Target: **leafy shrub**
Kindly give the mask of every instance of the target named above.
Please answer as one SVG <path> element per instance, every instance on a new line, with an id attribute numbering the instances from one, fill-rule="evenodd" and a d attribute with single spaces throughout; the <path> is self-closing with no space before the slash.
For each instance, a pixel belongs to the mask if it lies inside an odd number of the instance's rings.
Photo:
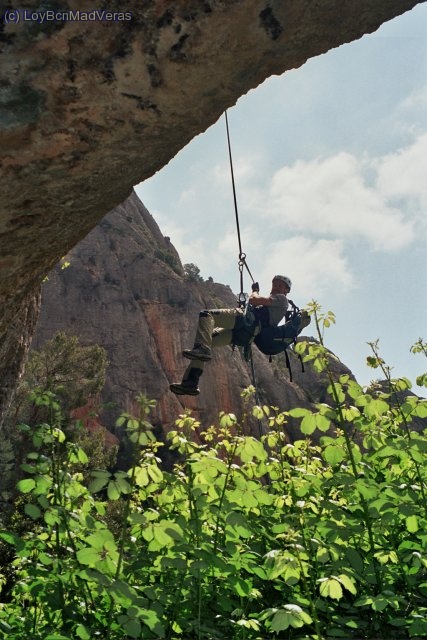
<path id="1" fill-rule="evenodd" d="M 156 258 L 157 258 L 166 264 L 176 273 L 180 275 L 181 274 L 181 270 L 180 266 L 176 257 L 172 252 L 158 248 L 156 248 L 154 254 Z"/>
<path id="2" fill-rule="evenodd" d="M 193 263 L 188 263 L 183 265 L 184 270 L 185 278 L 191 282 L 199 282 L 197 283 L 203 282 L 203 278 L 200 274 L 200 268 L 196 265 Z"/>
<path id="3" fill-rule="evenodd" d="M 69 335 L 64 332 L 58 332 L 38 350 L 31 351 L 24 375 L 18 387 L 13 405 L 9 413 L 8 420 L 14 424 L 19 421 L 30 422 L 38 418 L 34 413 L 34 407 L 29 399 L 32 391 L 36 389 L 53 392 L 60 398 L 64 410 L 69 411 L 85 404 L 89 398 L 95 396 L 102 388 L 105 382 L 105 375 L 107 364 L 106 351 L 98 345 L 81 346 L 78 336 Z"/>
<path id="4" fill-rule="evenodd" d="M 107 362 L 105 350 L 98 345 L 82 346 L 77 337 L 59 331 L 53 338 L 45 343 L 40 350 L 31 351 L 26 368 L 5 421 L 5 434 L 0 453 L 0 476 L 1 480 L 0 499 L 0 526 L 9 514 L 15 493 L 16 482 L 22 475 L 19 468 L 29 450 L 30 440 L 16 427 L 21 421 L 31 427 L 47 419 L 49 414 L 48 403 L 34 402 L 32 398 L 40 398 L 43 393 L 54 394 L 61 403 L 64 415 L 63 426 L 68 428 L 69 436 L 73 430 L 73 439 L 81 439 L 85 449 L 93 453 L 97 447 L 94 437 L 89 444 L 82 429 L 76 429 L 76 424 L 68 425 L 71 410 L 86 404 L 89 398 L 95 398 L 104 385 Z M 110 452 L 105 452 L 104 459 L 107 463 Z M 102 452 L 102 444 L 98 442 L 98 453 Z"/>
<path id="5" fill-rule="evenodd" d="M 169 446 L 181 456 L 172 473 L 162 471 L 157 453 L 160 448 L 148 419 L 153 403 L 139 397 L 139 416 L 123 414 L 119 421 L 134 446 L 135 460 L 128 472 L 95 471 L 88 487 L 84 486 L 81 470 L 87 462 L 87 455 L 76 445 L 65 441 L 59 404 L 53 395 L 48 397 L 51 418 L 29 434 L 35 446 L 25 466 L 27 477 L 19 482 L 27 516 L 34 521 L 34 529 L 23 536 L 12 530 L 0 532 L 0 539 L 15 549 L 14 576 L 4 584 L 0 609 L 0 637 L 39 640 L 151 638 L 177 639 L 354 638 L 411 638 L 427 636 L 427 491 L 426 434 L 410 430 L 412 418 L 427 418 L 427 401 L 413 396 L 398 406 L 390 402 L 391 392 L 367 393 L 346 375 L 336 382 L 331 379 L 329 391 L 336 405 L 318 404 L 314 411 L 296 408 L 284 413 L 266 406 L 254 406 L 254 416 L 269 423 L 268 433 L 259 440 L 243 435 L 246 415 L 221 414 L 218 426 L 201 431 L 200 423 L 188 414 L 180 416 L 168 438 Z M 299 350 L 320 370 L 327 361 L 323 345 L 298 345 Z M 288 417 L 299 418 L 303 439 L 290 443 L 286 432 Z M 322 435 L 318 446 L 311 442 L 314 432 L 327 433 L 333 424 L 337 436 Z M 108 505 L 115 505 L 115 527 L 110 527 Z M 328 318 L 312 308 L 318 328 Z M 406 379 L 389 380 L 393 388 L 406 387 Z M 248 404 L 254 389 L 245 391 Z"/>

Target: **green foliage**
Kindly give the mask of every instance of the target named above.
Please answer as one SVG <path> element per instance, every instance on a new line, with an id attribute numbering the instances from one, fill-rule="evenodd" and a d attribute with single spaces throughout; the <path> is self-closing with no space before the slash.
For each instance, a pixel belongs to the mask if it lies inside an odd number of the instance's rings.
<path id="1" fill-rule="evenodd" d="M 415 354 L 420 353 L 424 354 L 427 358 L 427 343 L 423 341 L 420 337 L 417 342 L 411 347 L 411 352 Z M 427 387 L 427 372 L 416 377 L 416 381 L 417 385 Z"/>
<path id="2" fill-rule="evenodd" d="M 104 386 L 107 361 L 105 349 L 97 345 L 82 346 L 76 336 L 71 336 L 59 331 L 51 340 L 47 341 L 39 351 L 32 351 L 27 364 L 24 375 L 18 388 L 13 406 L 9 414 L 9 420 L 30 422 L 38 417 L 33 415 L 34 404 L 31 400 L 31 394 L 35 389 L 44 392 L 51 392 L 58 396 L 64 409 L 68 411 L 74 408 L 84 405 L 89 397 L 96 395 Z"/>
<path id="3" fill-rule="evenodd" d="M 162 444 L 156 440 L 149 418 L 153 403 L 140 395 L 138 415 L 123 414 L 119 420 L 134 448 L 134 461 L 128 471 L 94 470 L 88 487 L 82 480 L 87 454 L 66 438 L 57 397 L 47 392 L 41 397 L 50 409 L 50 420 L 27 432 L 34 446 L 25 463 L 26 475 L 19 484 L 26 515 L 33 525 L 25 534 L 14 528 L 0 532 L 3 546 L 14 550 L 12 569 L 1 583 L 0 636 L 16 640 L 91 639 L 116 640 L 130 638 L 261 640 L 268 638 L 415 638 L 427 636 L 427 567 L 426 434 L 409 429 L 414 417 L 427 417 L 427 401 L 411 396 L 396 406 L 392 390 L 407 386 L 405 379 L 390 382 L 392 389 L 370 394 L 346 375 L 331 381 L 329 392 L 335 405 L 318 404 L 313 411 L 298 408 L 285 413 L 265 406 L 254 408 L 253 415 L 268 422 L 268 433 L 259 440 L 241 433 L 247 417 L 221 413 L 218 425 L 202 432 L 200 423 L 188 414 L 180 416 L 168 437 L 168 445 L 180 455 L 173 472 L 163 471 L 157 454 Z M 289 419 L 300 420 L 304 439 L 289 442 L 287 427 Z M 322 343 L 304 352 L 310 361 L 328 365 Z M 317 307 L 312 309 L 322 336 Z M 114 526 L 110 525 L 112 506 L 115 510 Z M 320 444 L 310 441 L 316 433 Z"/>
<path id="4" fill-rule="evenodd" d="M 173 271 L 180 275 L 181 271 L 177 258 L 172 252 L 158 248 L 156 248 L 154 254 L 156 258 L 157 258 L 172 268 Z"/>
<path id="5" fill-rule="evenodd" d="M 18 423 L 25 423 L 28 431 L 32 426 L 43 421 L 49 421 L 53 410 L 58 411 L 61 405 L 63 413 L 68 417 L 71 410 L 86 404 L 89 398 L 95 396 L 104 385 L 107 362 L 105 350 L 97 345 L 82 346 L 77 337 L 59 332 L 39 350 L 31 353 L 24 373 L 5 421 L 5 431 L 9 436 L 3 441 L 0 453 L 0 476 L 2 480 L 0 494 L 0 522 L 8 515 L 15 492 L 14 487 L 21 474 L 19 468 L 30 447 L 28 436 L 22 429 L 17 428 Z M 113 450 L 107 452 L 99 434 L 90 438 L 85 430 L 74 424 L 73 433 L 67 432 L 76 441 L 97 461 L 110 464 L 115 454 Z M 57 400 L 55 404 L 51 402 L 52 393 Z"/>
<path id="6" fill-rule="evenodd" d="M 198 266 L 192 263 L 183 264 L 184 272 L 186 279 L 192 282 L 203 282 L 203 278 L 200 274 L 200 270 Z"/>

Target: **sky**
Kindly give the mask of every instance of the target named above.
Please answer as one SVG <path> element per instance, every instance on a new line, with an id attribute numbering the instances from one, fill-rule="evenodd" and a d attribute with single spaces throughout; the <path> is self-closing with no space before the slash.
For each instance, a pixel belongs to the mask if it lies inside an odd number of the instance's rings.
<path id="1" fill-rule="evenodd" d="M 308 61 L 302 67 L 271 78 L 238 100 L 228 113 L 242 242 L 248 265 L 264 294 L 270 291 L 272 275 L 279 273 L 289 276 L 293 284 L 290 298 L 301 308 L 312 300 L 335 313 L 336 323 L 325 334 L 326 344 L 352 371 L 363 386 L 380 375 L 366 366 L 366 357 L 372 355 L 368 343 L 379 339 L 380 352 L 395 377 L 409 377 L 417 394 L 427 395 L 415 382 L 416 377 L 427 370 L 427 361 L 422 354 L 412 355 L 409 347 L 421 337 L 427 342 L 427 2 L 409 12 L 381 26 L 378 31 Z M 202 276 L 231 286 L 233 291 L 239 292 L 238 247 L 224 116 L 219 121 L 192 141 L 155 176 L 135 187 L 138 195 L 178 251 L 183 263 L 196 263 Z M 245 276 L 245 290 L 250 291 L 251 278 Z"/>

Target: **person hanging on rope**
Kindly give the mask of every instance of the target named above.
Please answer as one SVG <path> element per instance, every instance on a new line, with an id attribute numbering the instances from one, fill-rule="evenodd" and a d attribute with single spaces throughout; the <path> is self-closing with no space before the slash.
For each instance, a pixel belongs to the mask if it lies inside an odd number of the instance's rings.
<path id="1" fill-rule="evenodd" d="M 235 344 L 234 340 L 236 331 L 246 332 L 248 343 L 265 326 L 277 326 L 285 315 L 289 305 L 287 295 L 291 289 L 292 283 L 288 277 L 280 275 L 274 275 L 272 282 L 271 294 L 267 297 L 259 296 L 259 283 L 253 283 L 249 303 L 252 309 L 249 320 L 243 308 L 227 309 L 212 309 L 200 311 L 198 325 L 193 348 L 184 350 L 182 355 L 191 361 L 184 374 L 181 382 L 170 384 L 170 390 L 177 395 L 197 395 L 201 392 L 198 387 L 199 379 L 203 372 L 204 364 L 212 359 L 212 348 Z"/>

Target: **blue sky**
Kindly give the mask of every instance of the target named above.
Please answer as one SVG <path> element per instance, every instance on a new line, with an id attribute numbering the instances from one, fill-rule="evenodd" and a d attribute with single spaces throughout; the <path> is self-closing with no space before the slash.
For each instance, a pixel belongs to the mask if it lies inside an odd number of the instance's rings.
<path id="1" fill-rule="evenodd" d="M 293 282 L 291 297 L 300 307 L 313 299 L 336 314 L 337 324 L 326 333 L 326 343 L 364 385 L 377 375 L 364 364 L 370 350 L 366 343 L 378 339 L 382 356 L 393 369 L 393 375 L 410 377 L 416 392 L 415 377 L 427 369 L 425 357 L 409 353 L 410 346 L 421 336 L 427 342 L 427 215 L 427 3 L 385 24 L 377 32 L 308 61 L 303 67 L 269 79 L 242 98 L 228 112 L 243 246 L 249 267 L 263 290 L 268 293 L 272 274 L 279 272 L 290 276 Z M 205 279 L 210 276 L 238 291 L 238 251 L 224 117 L 195 139 L 151 179 L 136 187 L 137 193 L 179 252 L 183 262 L 197 263 Z"/>

